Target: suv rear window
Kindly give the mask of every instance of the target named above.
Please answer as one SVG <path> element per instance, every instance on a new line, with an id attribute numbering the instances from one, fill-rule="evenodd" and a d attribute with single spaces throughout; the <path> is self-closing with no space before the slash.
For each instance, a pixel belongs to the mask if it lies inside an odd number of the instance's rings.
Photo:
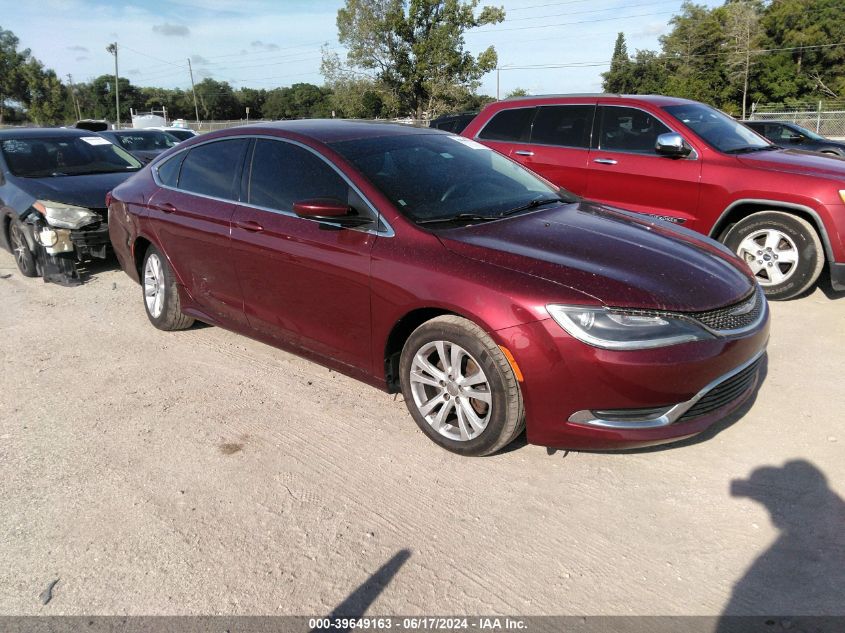
<path id="1" fill-rule="evenodd" d="M 531 135 L 531 142 L 558 146 L 580 148 L 589 148 L 595 105 L 566 105 L 564 106 L 544 106 L 539 108 L 533 123 Z"/>
<path id="2" fill-rule="evenodd" d="M 503 110 L 497 113 L 478 134 L 478 138 L 496 141 L 527 141 L 529 134 L 531 121 L 536 108 L 529 107 Z"/>

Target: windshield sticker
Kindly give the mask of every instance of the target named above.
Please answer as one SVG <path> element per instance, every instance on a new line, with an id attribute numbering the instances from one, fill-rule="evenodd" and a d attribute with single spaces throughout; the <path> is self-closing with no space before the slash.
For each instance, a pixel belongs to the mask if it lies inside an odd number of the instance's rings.
<path id="1" fill-rule="evenodd" d="M 470 139 L 464 137 L 458 136 L 449 136 L 449 138 L 466 146 L 476 150 L 485 150 L 490 149 L 485 146 Z"/>
<path id="2" fill-rule="evenodd" d="M 111 144 L 110 140 L 100 137 L 80 137 L 82 141 L 83 141 L 91 145 L 100 145 Z"/>

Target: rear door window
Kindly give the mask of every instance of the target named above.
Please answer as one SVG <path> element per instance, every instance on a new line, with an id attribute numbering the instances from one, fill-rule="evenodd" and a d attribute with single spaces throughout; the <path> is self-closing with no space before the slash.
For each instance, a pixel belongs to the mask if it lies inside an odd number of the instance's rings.
<path id="1" fill-rule="evenodd" d="M 592 125 L 595 109 L 594 105 L 564 105 L 560 106 L 543 106 L 539 108 L 533 122 L 530 142 L 535 143 L 575 148 L 589 148 Z"/>
<path id="2" fill-rule="evenodd" d="M 514 142 L 527 141 L 530 133 L 530 127 L 536 108 L 518 108 L 503 110 L 497 113 L 478 134 L 478 138 L 493 141 L 507 141 Z"/>
<path id="3" fill-rule="evenodd" d="M 158 177 L 162 185 L 169 187 L 176 188 L 178 183 L 179 174 L 182 163 L 187 155 L 187 152 L 181 152 L 165 161 L 156 167 Z"/>
<path id="4" fill-rule="evenodd" d="M 249 139 L 239 138 L 211 142 L 192 148 L 182 163 L 178 183 L 179 189 L 212 197 L 233 200 L 238 200 L 238 185 L 240 181 L 244 155 Z"/>
<path id="5" fill-rule="evenodd" d="M 600 149 L 610 151 L 618 151 L 649 154 L 656 154 L 655 147 L 658 135 L 672 131 L 652 114 L 640 109 L 627 107 L 604 106 L 599 108 L 601 115 L 601 123 L 599 145 Z"/>

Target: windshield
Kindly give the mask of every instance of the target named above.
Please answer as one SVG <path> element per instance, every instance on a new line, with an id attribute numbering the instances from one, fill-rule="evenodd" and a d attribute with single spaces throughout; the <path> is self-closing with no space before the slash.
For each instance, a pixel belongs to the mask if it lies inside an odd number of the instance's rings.
<path id="1" fill-rule="evenodd" d="M 123 148 L 130 151 L 163 151 L 178 144 L 180 140 L 168 133 L 161 131 L 145 131 L 143 132 L 126 132 L 114 133 L 114 136 Z"/>
<path id="2" fill-rule="evenodd" d="M 0 144 L 0 150 L 12 174 L 23 177 L 67 176 L 76 175 L 135 171 L 141 168 L 141 163 L 125 151 L 100 136 L 93 135 L 83 137 L 67 136 L 52 138 L 48 137 L 5 139 Z"/>
<path id="3" fill-rule="evenodd" d="M 501 217 L 509 212 L 533 209 L 541 202 L 557 202 L 564 194 L 517 164 L 480 144 L 459 136 L 434 133 L 368 138 L 334 143 L 330 146 L 356 166 L 403 213 L 417 223 L 447 218 L 462 220 L 481 220 Z"/>
<path id="4" fill-rule="evenodd" d="M 720 151 L 730 153 L 761 150 L 774 147 L 767 141 L 741 123 L 713 108 L 700 104 L 683 104 L 685 105 L 666 106 L 662 108 L 711 145 Z"/>

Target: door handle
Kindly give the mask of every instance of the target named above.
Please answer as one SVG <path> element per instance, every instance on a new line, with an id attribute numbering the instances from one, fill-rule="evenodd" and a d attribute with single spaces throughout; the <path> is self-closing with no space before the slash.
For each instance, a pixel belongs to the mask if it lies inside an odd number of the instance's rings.
<path id="1" fill-rule="evenodd" d="M 604 164 L 611 165 L 615 165 L 617 164 L 617 160 L 613 159 L 602 158 L 598 158 L 593 160 L 594 163 Z"/>
<path id="2" fill-rule="evenodd" d="M 256 222 L 251 220 L 246 220 L 242 221 L 235 221 L 234 224 L 237 227 L 250 232 L 259 232 L 263 231 L 263 226 Z"/>
<path id="3" fill-rule="evenodd" d="M 523 150 L 517 150 L 514 152 L 516 155 L 523 156 L 533 156 L 534 152 L 533 151 Z"/>
<path id="4" fill-rule="evenodd" d="M 172 204 L 168 202 L 164 202 L 156 207 L 156 208 L 164 213 L 168 214 L 176 212 L 177 208 Z"/>

